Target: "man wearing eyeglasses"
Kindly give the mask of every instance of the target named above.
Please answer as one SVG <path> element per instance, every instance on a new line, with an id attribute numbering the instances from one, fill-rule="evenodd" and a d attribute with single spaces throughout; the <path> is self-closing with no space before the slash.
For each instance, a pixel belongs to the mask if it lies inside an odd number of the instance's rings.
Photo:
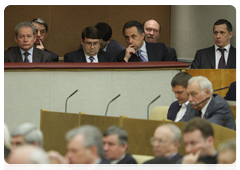
<path id="1" fill-rule="evenodd" d="M 157 127 L 154 133 L 154 135 L 150 140 L 150 141 L 153 146 L 153 150 L 156 157 L 156 158 L 153 159 L 146 162 L 144 162 L 148 164 L 152 162 L 153 163 L 157 163 L 157 160 L 160 159 L 159 157 L 163 158 L 161 157 L 167 158 L 168 161 L 173 164 L 180 163 L 182 159 L 182 156 L 178 154 L 178 149 L 180 148 L 182 135 L 181 132 L 181 131 L 176 125 L 172 124 L 168 123 L 170 124 L 159 125 L 161 126 Z"/>
<path id="2" fill-rule="evenodd" d="M 107 53 L 101 50 L 100 49 L 100 44 L 101 36 L 99 31 L 97 28 L 93 27 L 90 26 L 90 27 L 85 28 L 82 33 L 82 38 L 81 43 L 83 48 L 76 51 L 70 52 L 64 55 L 64 62 L 85 62 L 89 63 L 108 62 L 113 62 L 115 61 L 115 57 L 116 56 L 112 57 L 112 54 Z"/>
<path id="3" fill-rule="evenodd" d="M 153 19 L 148 19 L 150 20 L 145 21 L 143 24 L 145 35 L 145 41 L 148 42 L 157 43 L 160 37 L 161 33 L 161 26 L 157 21 Z M 177 56 L 176 52 L 174 48 L 168 47 L 166 46 L 167 49 L 169 53 L 170 57 L 172 60 L 173 61 L 177 61 Z"/>

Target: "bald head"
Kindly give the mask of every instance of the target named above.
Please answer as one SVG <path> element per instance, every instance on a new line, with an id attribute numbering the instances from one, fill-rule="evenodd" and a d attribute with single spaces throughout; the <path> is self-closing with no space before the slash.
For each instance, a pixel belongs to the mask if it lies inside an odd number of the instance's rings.
<path id="1" fill-rule="evenodd" d="M 145 41 L 148 42 L 150 42 L 157 43 L 160 36 L 161 28 L 160 24 L 156 21 L 152 19 L 150 20 L 146 20 L 148 21 L 144 22 L 143 26 L 144 26 L 145 37 Z"/>

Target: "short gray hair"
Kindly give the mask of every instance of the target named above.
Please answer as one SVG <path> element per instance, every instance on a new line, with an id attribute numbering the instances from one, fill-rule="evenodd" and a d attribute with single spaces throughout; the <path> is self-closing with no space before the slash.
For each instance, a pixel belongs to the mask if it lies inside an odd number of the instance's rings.
<path id="1" fill-rule="evenodd" d="M 79 127 L 78 127 L 71 130 L 66 133 L 66 137 L 65 135 L 67 141 L 71 140 L 73 137 L 79 134 L 83 135 L 84 137 L 84 147 L 87 148 L 91 147 L 92 146 L 96 146 L 98 150 L 98 155 L 103 158 L 104 156 L 103 147 L 102 134 L 98 128 L 92 125 L 84 125 Z"/>
<path id="2" fill-rule="evenodd" d="M 34 142 L 38 142 L 39 146 L 42 147 L 43 147 L 43 135 L 40 129 L 37 128 L 34 124 L 30 123 L 24 123 L 16 127 L 12 130 L 11 135 L 12 137 L 17 136 L 18 136 L 22 135 L 27 143 L 29 144 L 33 144 Z"/>
<path id="3" fill-rule="evenodd" d="M 167 123 L 160 126 L 166 126 L 171 129 L 173 133 L 170 134 L 171 137 L 174 142 L 178 142 L 179 144 L 178 148 L 179 147 L 180 149 L 182 137 L 182 133 L 178 126 L 174 125 L 176 124 Z"/>
<path id="4" fill-rule="evenodd" d="M 218 148 L 219 148 L 219 151 L 230 150 L 232 150 L 236 152 L 236 138 L 232 138 L 234 139 L 230 139 L 226 140 L 220 144 Z"/>
<path id="5" fill-rule="evenodd" d="M 32 23 L 31 23 L 27 21 L 23 22 L 22 22 L 18 24 L 15 28 L 15 35 L 18 36 L 18 30 L 22 27 L 28 27 L 32 28 L 33 33 L 34 37 L 36 33 L 36 30 Z"/>
<path id="6" fill-rule="evenodd" d="M 35 18 L 37 19 L 33 19 L 31 22 L 33 25 L 33 23 L 37 23 L 45 26 L 46 32 L 48 32 L 48 25 L 47 24 L 44 20 L 40 18 Z"/>
<path id="7" fill-rule="evenodd" d="M 127 144 L 128 134 L 124 129 L 118 126 L 109 126 L 111 127 L 107 128 L 103 134 L 104 138 L 105 137 L 109 135 L 118 135 L 118 141 L 120 145 L 122 145 Z"/>
<path id="8" fill-rule="evenodd" d="M 197 82 L 199 84 L 201 91 L 206 90 L 206 89 L 210 90 L 210 93 L 213 94 L 213 89 L 212 84 L 206 77 L 202 76 L 194 76 L 196 77 L 191 77 L 193 78 L 189 79 L 188 84 L 191 84 L 193 82 Z"/>

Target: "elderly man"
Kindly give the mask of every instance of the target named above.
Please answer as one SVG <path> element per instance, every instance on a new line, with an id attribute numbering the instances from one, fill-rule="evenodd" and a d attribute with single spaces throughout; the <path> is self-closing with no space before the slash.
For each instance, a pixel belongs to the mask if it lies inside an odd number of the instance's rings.
<path id="1" fill-rule="evenodd" d="M 203 49 L 197 51 L 194 59 L 191 65 L 192 70 L 193 69 L 219 69 L 232 68 L 236 68 L 236 48 L 233 47 L 230 43 L 230 38 L 231 40 L 233 34 L 232 30 L 232 26 L 230 22 L 224 19 L 220 19 L 214 23 L 213 30 L 215 45 L 211 47 Z"/>
<path id="2" fill-rule="evenodd" d="M 114 62 L 115 60 L 115 55 L 113 58 L 112 55 L 102 50 L 100 50 L 101 36 L 101 35 L 98 29 L 94 27 L 88 27 L 84 29 L 82 33 L 82 38 L 81 42 L 82 46 L 82 49 L 79 49 L 76 51 L 71 52 L 64 55 L 64 62 L 85 62 L 89 63 L 108 62 Z"/>
<path id="3" fill-rule="evenodd" d="M 150 160 L 144 163 L 153 162 L 157 163 L 157 161 L 158 157 L 162 157 L 167 158 L 168 161 L 173 164 L 178 163 L 180 163 L 182 158 L 183 157 L 178 154 L 178 149 L 180 148 L 181 142 L 181 131 L 176 125 L 172 124 L 163 124 L 156 128 L 155 132 L 154 133 L 154 137 L 152 137 L 150 141 L 153 146 L 153 150 L 156 157 L 154 160 Z"/>
<path id="4" fill-rule="evenodd" d="M 187 90 L 188 80 L 192 77 L 189 73 L 185 72 L 181 72 L 177 74 L 176 74 L 172 80 L 171 82 L 172 90 L 174 93 L 175 94 L 175 98 L 177 98 L 177 101 L 173 102 L 170 106 L 168 111 L 167 118 L 170 120 L 177 122 L 182 119 L 187 109 L 191 109 L 191 105 L 189 105 Z"/>
<path id="5" fill-rule="evenodd" d="M 122 62 L 140 62 L 159 61 L 171 61 L 169 54 L 164 43 L 148 43 L 144 41 L 145 34 L 144 31 L 142 24 L 137 21 L 129 21 L 124 25 L 123 30 L 123 34 L 127 43 L 128 47 L 117 55 L 117 61 Z"/>
<path id="6" fill-rule="evenodd" d="M 33 19 L 31 22 L 34 26 L 36 30 L 36 38 L 37 36 L 35 43 L 34 42 L 35 46 L 35 47 L 50 53 L 52 57 L 53 61 L 54 62 L 58 62 L 59 58 L 59 56 L 51 51 L 47 50 L 44 46 L 43 43 L 46 38 L 47 38 L 48 32 L 48 26 L 46 22 L 43 19 L 39 18 L 35 18 L 37 19 Z"/>
<path id="7" fill-rule="evenodd" d="M 102 135 L 100 131 L 97 127 L 90 125 L 83 125 L 83 126 L 75 128 L 67 132 L 66 136 L 67 142 L 68 140 L 67 147 L 67 151 L 66 156 L 71 164 L 108 164 L 111 162 L 110 161 L 104 158 L 103 148 Z"/>
<path id="8" fill-rule="evenodd" d="M 14 128 L 11 133 L 11 140 L 12 150 L 13 150 L 18 146 L 26 144 L 29 144 L 41 147 L 43 147 L 43 135 L 40 129 L 37 128 L 34 124 L 30 123 L 24 123 Z"/>
<path id="9" fill-rule="evenodd" d="M 104 156 L 110 160 L 112 164 L 137 164 L 137 163 L 133 157 L 129 154 L 126 154 L 126 149 L 127 151 L 128 146 L 127 142 L 128 134 L 125 130 L 118 126 L 110 126 L 103 134 L 103 142 Z"/>
<path id="10" fill-rule="evenodd" d="M 196 76 L 198 77 L 193 77 L 188 81 L 187 92 L 189 96 L 189 101 L 192 106 L 192 110 L 187 110 L 184 117 L 179 121 L 184 121 L 186 122 L 193 118 L 197 116 L 208 119 L 211 123 L 214 123 L 231 129 L 236 130 L 236 126 L 232 111 L 231 110 L 230 106 L 228 104 L 221 96 L 217 94 L 213 94 L 213 91 L 212 84 L 206 77 L 200 76 Z"/>
<path id="11" fill-rule="evenodd" d="M 161 26 L 157 21 L 153 19 L 148 19 L 150 20 L 145 21 L 143 24 L 145 35 L 145 41 L 148 42 L 157 43 L 160 37 L 161 33 Z M 167 49 L 169 53 L 170 57 L 172 61 L 177 61 L 177 56 L 176 52 L 174 48 L 168 47 L 166 46 Z"/>
<path id="12" fill-rule="evenodd" d="M 35 62 L 52 62 L 52 58 L 50 53 L 46 52 L 34 47 L 34 44 L 36 40 L 36 30 L 34 26 L 29 22 L 20 22 L 15 28 L 15 40 L 18 45 L 19 46 L 11 47 L 6 51 L 4 51 L 4 62 L 26 62 L 30 63 Z"/>
<path id="13" fill-rule="evenodd" d="M 217 157 L 218 153 L 215 148 L 214 145 L 214 134 L 213 129 L 209 121 L 208 120 L 197 117 L 188 122 L 185 126 L 183 130 L 183 139 L 185 146 L 185 150 L 187 154 L 183 157 L 182 164 L 207 163 L 205 164 L 216 164 L 217 162 Z"/>
<path id="14" fill-rule="evenodd" d="M 217 150 L 219 150 L 218 159 L 217 157 L 218 161 L 218 164 L 231 164 L 235 162 L 236 160 L 236 138 L 232 138 L 234 139 L 230 139 L 223 142 L 219 145 L 219 149 Z"/>
<path id="15" fill-rule="evenodd" d="M 31 145 L 25 144 L 27 145 L 20 146 L 15 149 L 15 150 L 11 152 L 7 161 L 7 163 L 12 164 L 49 164 L 50 162 L 49 158 L 48 157 L 46 152 L 41 148 Z"/>

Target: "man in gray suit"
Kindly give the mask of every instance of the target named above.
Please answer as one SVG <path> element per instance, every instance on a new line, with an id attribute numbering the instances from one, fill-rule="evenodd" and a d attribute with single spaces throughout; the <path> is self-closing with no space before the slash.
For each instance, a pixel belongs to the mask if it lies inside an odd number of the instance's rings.
<path id="1" fill-rule="evenodd" d="M 213 94 L 213 91 L 212 84 L 206 77 L 200 76 L 196 76 L 198 77 L 193 77 L 188 81 L 187 92 L 189 95 L 189 101 L 192 106 L 192 109 L 187 110 L 185 114 L 181 120 L 179 121 L 183 121 L 186 122 L 195 117 L 199 117 L 208 119 L 209 122 L 217 124 L 231 129 L 236 130 L 236 126 L 232 111 L 231 111 L 230 107 L 226 101 L 219 95 L 217 94 Z"/>
<path id="2" fill-rule="evenodd" d="M 50 53 L 41 50 L 34 47 L 34 43 L 36 40 L 36 30 L 34 26 L 29 22 L 25 21 L 27 22 L 22 22 L 18 24 L 15 28 L 15 40 L 18 45 L 19 46 L 11 47 L 8 50 L 4 52 L 4 62 L 31 62 L 29 63 L 36 62 L 52 62 L 52 58 Z"/>
<path id="3" fill-rule="evenodd" d="M 161 34 L 161 25 L 155 20 L 152 19 L 145 21 L 143 24 L 145 35 L 145 41 L 148 42 L 157 43 L 159 38 Z M 177 56 L 176 52 L 174 48 L 168 47 L 166 46 L 167 49 L 169 53 L 170 57 L 172 61 L 177 61 Z"/>
<path id="4" fill-rule="evenodd" d="M 221 69 L 228 68 L 226 69 L 232 68 L 236 69 L 236 48 L 235 48 L 230 44 L 230 40 L 233 34 L 232 30 L 232 26 L 230 22 L 224 19 L 220 19 L 214 23 L 213 30 L 215 45 L 211 47 L 203 49 L 197 51 L 194 59 L 191 65 L 192 70 L 193 69 Z"/>

